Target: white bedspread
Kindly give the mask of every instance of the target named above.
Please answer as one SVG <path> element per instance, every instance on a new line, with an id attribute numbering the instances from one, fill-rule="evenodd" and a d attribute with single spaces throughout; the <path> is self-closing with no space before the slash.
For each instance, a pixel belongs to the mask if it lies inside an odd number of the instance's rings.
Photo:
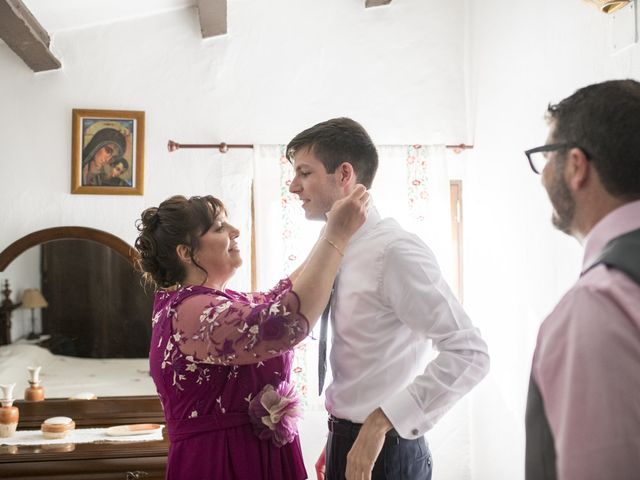
<path id="1" fill-rule="evenodd" d="M 15 399 L 24 399 L 24 391 L 28 385 L 27 366 L 41 366 L 40 379 L 46 398 L 67 398 L 72 395 L 83 392 L 91 392 L 99 397 L 131 395 L 156 395 L 156 389 L 150 376 L 148 359 L 92 359 L 55 355 L 46 349 L 35 345 L 13 344 L 0 347 L 0 384 L 16 383 L 14 394 Z"/>

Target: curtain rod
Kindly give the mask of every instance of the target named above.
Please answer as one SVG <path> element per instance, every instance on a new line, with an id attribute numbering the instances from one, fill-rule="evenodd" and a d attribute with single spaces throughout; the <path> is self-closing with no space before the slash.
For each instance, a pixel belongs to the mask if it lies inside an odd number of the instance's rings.
<path id="1" fill-rule="evenodd" d="M 253 149 L 255 145 L 249 144 L 228 144 L 224 142 L 217 144 L 181 144 L 171 140 L 169 140 L 167 145 L 169 153 L 180 149 L 193 148 L 197 148 L 210 149 L 214 148 L 218 149 L 222 153 L 226 153 L 230 149 L 236 148 L 241 149 Z"/>
<path id="2" fill-rule="evenodd" d="M 456 145 L 445 145 L 445 148 L 454 150 L 454 152 L 458 153 L 461 151 L 474 148 L 474 145 L 463 144 L 460 144 Z"/>
<path id="3" fill-rule="evenodd" d="M 230 149 L 238 148 L 239 149 L 253 149 L 255 145 L 249 144 L 228 144 L 224 142 L 217 144 L 181 144 L 169 139 L 167 147 L 169 152 L 173 152 L 179 149 L 201 148 L 202 149 L 217 149 L 222 153 L 226 153 Z M 452 149 L 457 153 L 461 151 L 474 148 L 474 145 L 461 144 L 456 145 L 445 145 L 445 148 Z"/>

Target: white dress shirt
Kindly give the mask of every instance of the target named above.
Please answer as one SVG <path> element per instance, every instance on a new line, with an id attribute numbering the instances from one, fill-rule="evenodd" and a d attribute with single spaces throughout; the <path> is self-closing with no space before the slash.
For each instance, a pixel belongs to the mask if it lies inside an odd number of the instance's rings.
<path id="1" fill-rule="evenodd" d="M 375 408 L 381 407 L 401 437 L 409 439 L 417 438 L 433 427 L 437 420 L 486 375 L 489 365 L 487 346 L 444 280 L 432 251 L 416 236 L 407 232 L 392 218 L 383 219 L 372 205 L 365 223 L 352 238 L 346 247 L 336 281 L 332 304 L 331 323 L 333 336 L 330 357 L 333 380 L 326 390 L 326 407 L 329 414 L 361 424 Z M 433 349 L 439 352 L 433 360 Z"/>

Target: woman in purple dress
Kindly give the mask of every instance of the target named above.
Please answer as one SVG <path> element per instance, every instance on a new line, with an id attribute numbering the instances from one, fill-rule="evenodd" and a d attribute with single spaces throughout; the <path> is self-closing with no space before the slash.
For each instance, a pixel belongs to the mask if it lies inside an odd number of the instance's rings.
<path id="1" fill-rule="evenodd" d="M 294 272 L 266 293 L 241 293 L 226 289 L 225 285 L 242 262 L 236 241 L 239 231 L 229 224 L 223 204 L 212 196 L 186 198 L 175 196 L 143 212 L 138 224 L 139 235 L 136 241 L 140 268 L 157 286 L 152 322 L 153 328 L 150 349 L 150 368 L 164 411 L 170 443 L 166 478 L 192 480 L 298 480 L 307 478 L 297 433 L 298 401 L 290 379 L 293 347 L 305 338 L 326 305 L 343 250 L 351 236 L 364 222 L 368 195 L 363 186 L 343 201 L 337 202 L 327 214 L 326 227 L 305 262 Z"/>

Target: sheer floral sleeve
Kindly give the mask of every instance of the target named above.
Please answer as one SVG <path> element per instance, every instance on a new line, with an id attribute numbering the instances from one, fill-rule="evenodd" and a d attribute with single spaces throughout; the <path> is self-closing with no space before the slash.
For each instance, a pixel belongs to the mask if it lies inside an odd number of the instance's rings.
<path id="1" fill-rule="evenodd" d="M 256 298 L 249 295 L 232 292 L 223 292 L 207 289 L 189 296 L 177 306 L 173 318 L 174 339 L 183 353 L 196 361 L 215 364 L 238 365 L 256 363 L 277 356 L 293 347 L 307 336 L 309 329 L 308 321 L 300 312 L 300 302 L 296 293 L 291 290 L 291 283 L 289 282 L 278 292 L 272 291 L 261 295 L 262 302 L 255 302 Z M 273 292 L 271 299 L 267 296 Z"/>
<path id="2" fill-rule="evenodd" d="M 264 303 L 272 300 L 278 296 L 291 289 L 292 284 L 289 278 L 284 278 L 278 282 L 272 289 L 265 292 L 256 292 L 244 293 L 238 294 L 245 297 L 249 301 L 256 303 Z"/>

